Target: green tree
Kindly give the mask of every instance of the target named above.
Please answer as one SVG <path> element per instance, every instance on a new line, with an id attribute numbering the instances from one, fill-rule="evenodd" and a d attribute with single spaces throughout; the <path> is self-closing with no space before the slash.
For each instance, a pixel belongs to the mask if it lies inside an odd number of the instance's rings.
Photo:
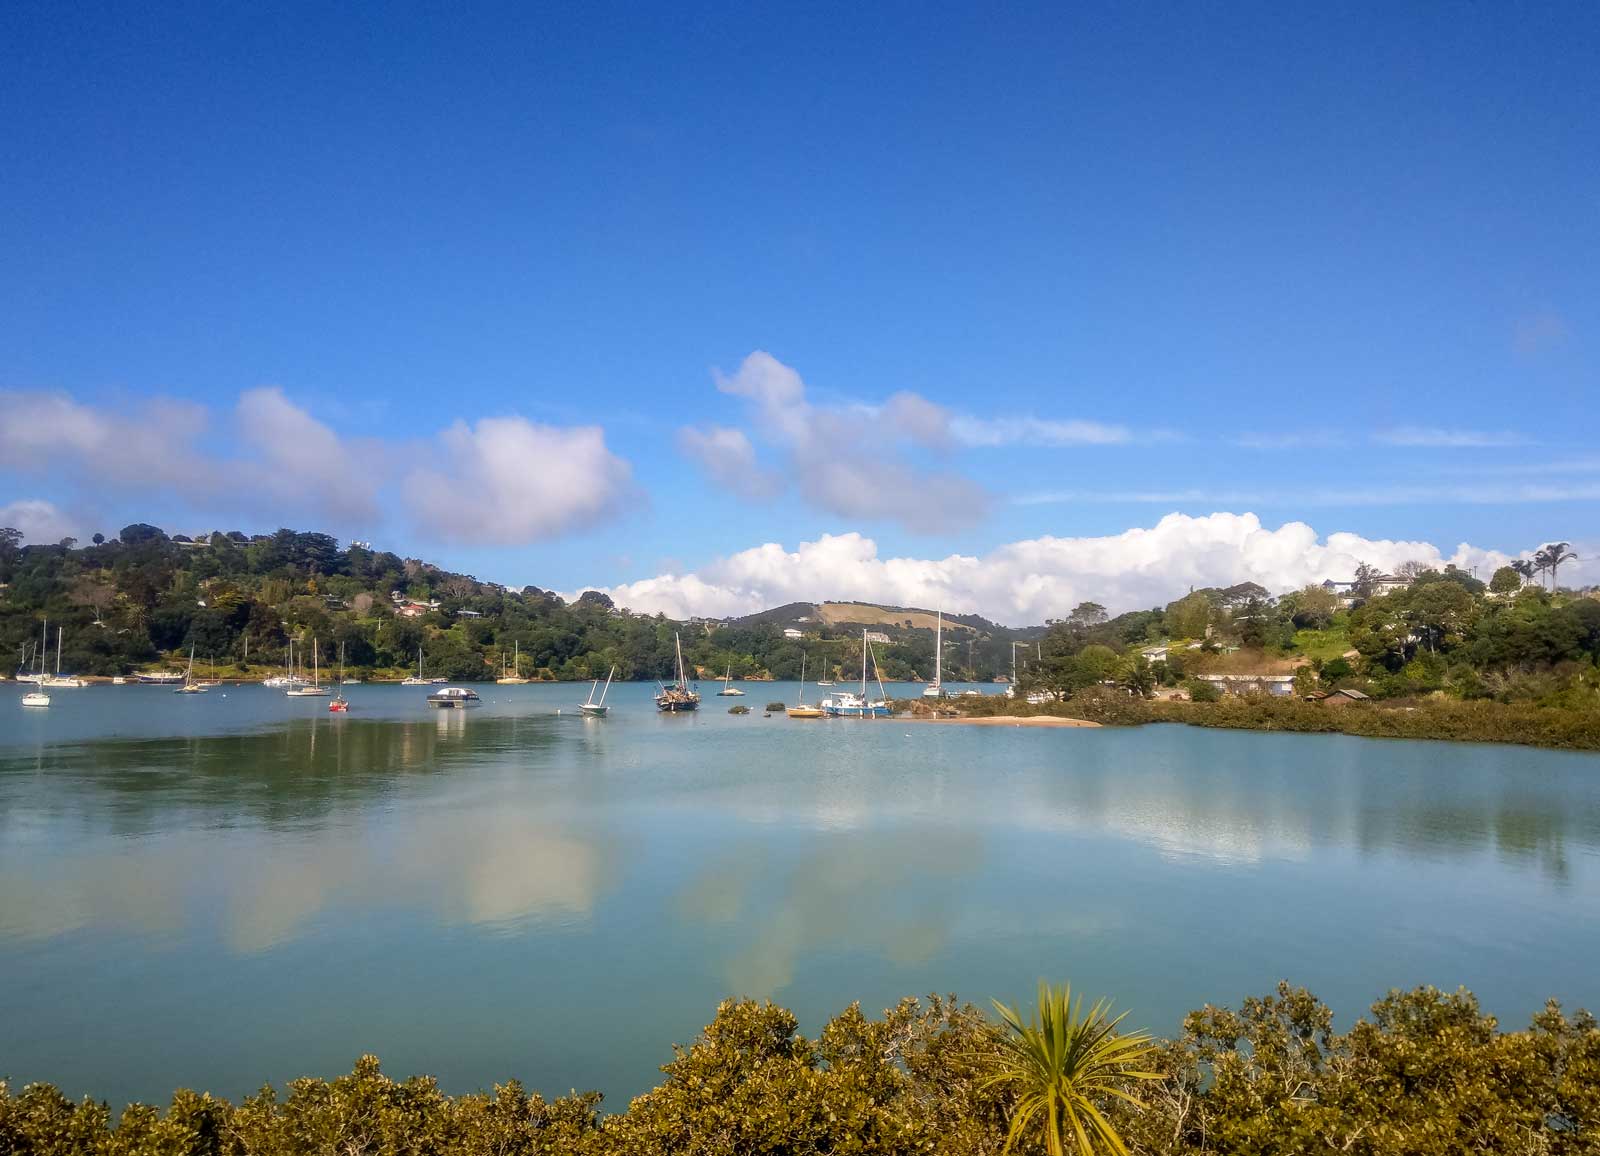
<path id="1" fill-rule="evenodd" d="M 1063 1156 L 1069 1146 L 1087 1156 L 1099 1150 L 1125 1156 L 1126 1145 L 1103 1111 L 1111 1100 L 1140 1105 L 1128 1089 L 1133 1081 L 1159 1079 L 1160 1075 L 1141 1066 L 1155 1051 L 1145 1033 L 1118 1034 L 1117 1029 L 1127 1013 L 1112 1018 L 1109 1004 L 1100 1000 L 1086 1010 L 1081 994 L 1074 1002 L 1069 984 L 1057 988 L 1041 983 L 1036 1011 L 1027 1022 L 1017 1010 L 996 1001 L 994 1006 L 1004 1026 L 992 1073 L 982 1082 L 984 1087 L 1007 1089 L 1014 1097 L 1005 1150 L 1010 1151 L 1023 1137 L 1040 1132 L 1049 1156 Z"/>
<path id="2" fill-rule="evenodd" d="M 1510 564 L 1498 568 L 1492 576 L 1489 585 L 1489 589 L 1496 594 L 1507 594 L 1514 593 L 1522 587 L 1523 580 L 1516 568 Z"/>

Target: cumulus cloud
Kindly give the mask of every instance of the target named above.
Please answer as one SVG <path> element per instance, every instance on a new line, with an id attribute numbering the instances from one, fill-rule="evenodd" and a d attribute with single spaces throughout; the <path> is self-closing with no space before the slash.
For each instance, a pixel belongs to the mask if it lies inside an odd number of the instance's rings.
<path id="1" fill-rule="evenodd" d="M 345 442 L 332 429 L 289 400 L 279 387 L 266 387 L 244 391 L 237 402 L 236 415 L 242 441 L 257 457 L 244 479 L 253 491 L 269 493 L 279 500 L 310 502 L 321 510 L 348 518 L 373 519 L 377 512 L 376 490 L 382 475 L 375 465 L 381 456 L 360 445 Z"/>
<path id="2" fill-rule="evenodd" d="M 1419 426 L 1404 426 L 1378 431 L 1372 439 L 1380 444 L 1404 447 L 1429 448 L 1493 448 L 1529 445 L 1531 441 L 1526 436 L 1510 431 L 1495 431 Z"/>
<path id="3" fill-rule="evenodd" d="M 470 544 L 517 545 L 550 538 L 590 520 L 609 515 L 630 483 L 630 466 L 607 449 L 601 427 L 555 427 L 512 416 L 482 419 L 472 425 L 458 421 L 440 435 L 434 462 L 407 475 L 404 488 L 410 514 L 420 530 L 440 540 Z"/>
<path id="4" fill-rule="evenodd" d="M 1254 514 L 1215 513 L 1200 517 L 1172 513 L 1153 525 L 1099 537 L 1043 537 L 1010 543 L 982 556 L 954 554 L 942 558 L 880 557 L 875 541 L 856 533 L 823 536 L 792 549 L 771 542 L 714 561 L 695 572 L 662 575 L 603 589 L 622 606 L 676 616 L 744 614 L 792 601 L 858 600 L 976 612 L 1008 624 L 1029 624 L 1064 615 L 1074 604 L 1089 598 L 1120 610 L 1163 604 L 1183 595 L 1189 588 L 1254 581 L 1278 593 L 1328 578 L 1348 579 L 1362 561 L 1386 570 L 1412 560 L 1439 567 L 1451 563 L 1487 574 L 1513 556 L 1463 543 L 1448 551 L 1428 542 L 1366 538 L 1346 531 L 1322 537 L 1310 525 L 1295 520 L 1270 530 Z M 1581 566 L 1581 559 L 1571 580 L 1582 581 Z"/>
<path id="5" fill-rule="evenodd" d="M 193 481 L 199 460 L 193 447 L 208 423 L 204 407 L 168 399 L 151 399 L 128 409 L 98 408 L 81 404 L 66 394 L 42 391 L 0 391 L 0 463 L 18 471 L 59 474 L 65 470 L 106 481 L 174 484 L 185 479 Z"/>
<path id="6" fill-rule="evenodd" d="M 61 511 L 51 502 L 39 499 L 22 499 L 0 506 L 0 526 L 22 531 L 24 542 L 32 544 L 56 542 L 67 536 L 77 536 L 79 531 L 73 519 Z"/>
<path id="7" fill-rule="evenodd" d="M 735 484 L 746 496 L 767 496 L 774 478 L 791 479 L 803 499 L 828 512 L 846 517 L 894 521 L 916 532 L 934 533 L 974 523 L 989 509 L 990 497 L 980 485 L 957 472 L 920 464 L 904 453 L 906 442 L 931 450 L 943 449 L 951 440 L 950 414 L 937 404 L 910 392 L 897 393 L 881 406 L 830 407 L 810 402 L 800 373 L 765 351 L 754 351 L 733 374 L 715 373 L 718 390 L 750 402 L 755 433 L 780 457 L 777 471 L 760 468 L 754 441 L 740 430 L 681 430 L 680 445 L 720 484 Z"/>
<path id="8" fill-rule="evenodd" d="M 705 427 L 686 427 L 679 431 L 678 440 L 681 451 L 699 464 L 714 483 L 748 496 L 765 496 L 775 491 L 780 483 L 774 475 L 760 466 L 754 445 L 742 430 L 713 424 Z"/>

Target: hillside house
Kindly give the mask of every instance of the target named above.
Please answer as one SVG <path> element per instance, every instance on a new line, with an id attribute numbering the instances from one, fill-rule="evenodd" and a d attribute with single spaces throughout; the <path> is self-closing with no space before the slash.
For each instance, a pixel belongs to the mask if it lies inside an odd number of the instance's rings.
<path id="1" fill-rule="evenodd" d="M 1197 677 L 1215 687 L 1222 693 L 1234 695 L 1247 695 L 1264 694 L 1278 697 L 1292 695 L 1294 676 L 1290 674 L 1202 674 Z"/>

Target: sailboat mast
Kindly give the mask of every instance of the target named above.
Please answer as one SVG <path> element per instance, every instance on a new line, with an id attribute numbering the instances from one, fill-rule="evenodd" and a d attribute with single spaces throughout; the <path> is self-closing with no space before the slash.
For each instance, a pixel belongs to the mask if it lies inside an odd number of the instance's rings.
<path id="1" fill-rule="evenodd" d="M 614 664 L 608 672 L 608 676 L 600 698 L 600 705 L 603 705 L 610 686 L 615 669 Z"/>
<path id="2" fill-rule="evenodd" d="M 867 635 L 867 631 L 863 629 L 862 653 L 861 695 L 863 700 L 865 699 L 867 687 L 867 650 L 868 644 Z"/>
<path id="3" fill-rule="evenodd" d="M 58 646 L 55 673 L 59 677 L 60 673 L 64 627 L 58 627 Z"/>
<path id="4" fill-rule="evenodd" d="M 675 632 L 675 642 L 677 659 L 678 675 L 678 680 L 680 688 L 686 689 L 687 687 L 683 658 L 681 648 L 681 636 Z"/>

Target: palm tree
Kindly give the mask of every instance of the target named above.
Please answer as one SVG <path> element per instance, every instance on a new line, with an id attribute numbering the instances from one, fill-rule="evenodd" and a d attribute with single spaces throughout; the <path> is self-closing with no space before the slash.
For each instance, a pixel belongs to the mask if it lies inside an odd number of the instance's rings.
<path id="1" fill-rule="evenodd" d="M 1518 559 L 1510 563 L 1510 567 L 1521 577 L 1524 585 L 1530 584 L 1536 571 L 1533 561 L 1524 559 Z"/>
<path id="2" fill-rule="evenodd" d="M 1160 1079 L 1159 1073 L 1140 1070 L 1135 1066 L 1155 1051 L 1146 1033 L 1120 1035 L 1115 1031 L 1127 1013 L 1112 1018 L 1109 1003 L 1101 1000 L 1085 1011 L 1081 995 L 1074 1003 L 1069 984 L 1058 989 L 1040 982 L 1037 1014 L 1026 1024 L 1017 1010 L 995 1001 L 994 1006 L 1006 1029 L 997 1041 L 997 1052 L 990 1061 L 996 1069 L 982 1081 L 981 1087 L 1011 1087 L 1017 1097 L 1004 1150 L 1008 1152 L 1035 1123 L 1042 1127 L 1048 1156 L 1064 1156 L 1069 1135 L 1082 1156 L 1091 1156 L 1096 1150 L 1127 1156 L 1126 1146 L 1094 1101 L 1110 1097 L 1143 1107 L 1123 1086 L 1130 1080 Z"/>
<path id="3" fill-rule="evenodd" d="M 1551 590 L 1557 589 L 1557 577 L 1559 565 L 1567 561 L 1576 560 L 1578 556 L 1570 550 L 1570 543 L 1562 541 L 1549 544 L 1534 555 L 1542 570 L 1548 570 L 1551 576 Z"/>

